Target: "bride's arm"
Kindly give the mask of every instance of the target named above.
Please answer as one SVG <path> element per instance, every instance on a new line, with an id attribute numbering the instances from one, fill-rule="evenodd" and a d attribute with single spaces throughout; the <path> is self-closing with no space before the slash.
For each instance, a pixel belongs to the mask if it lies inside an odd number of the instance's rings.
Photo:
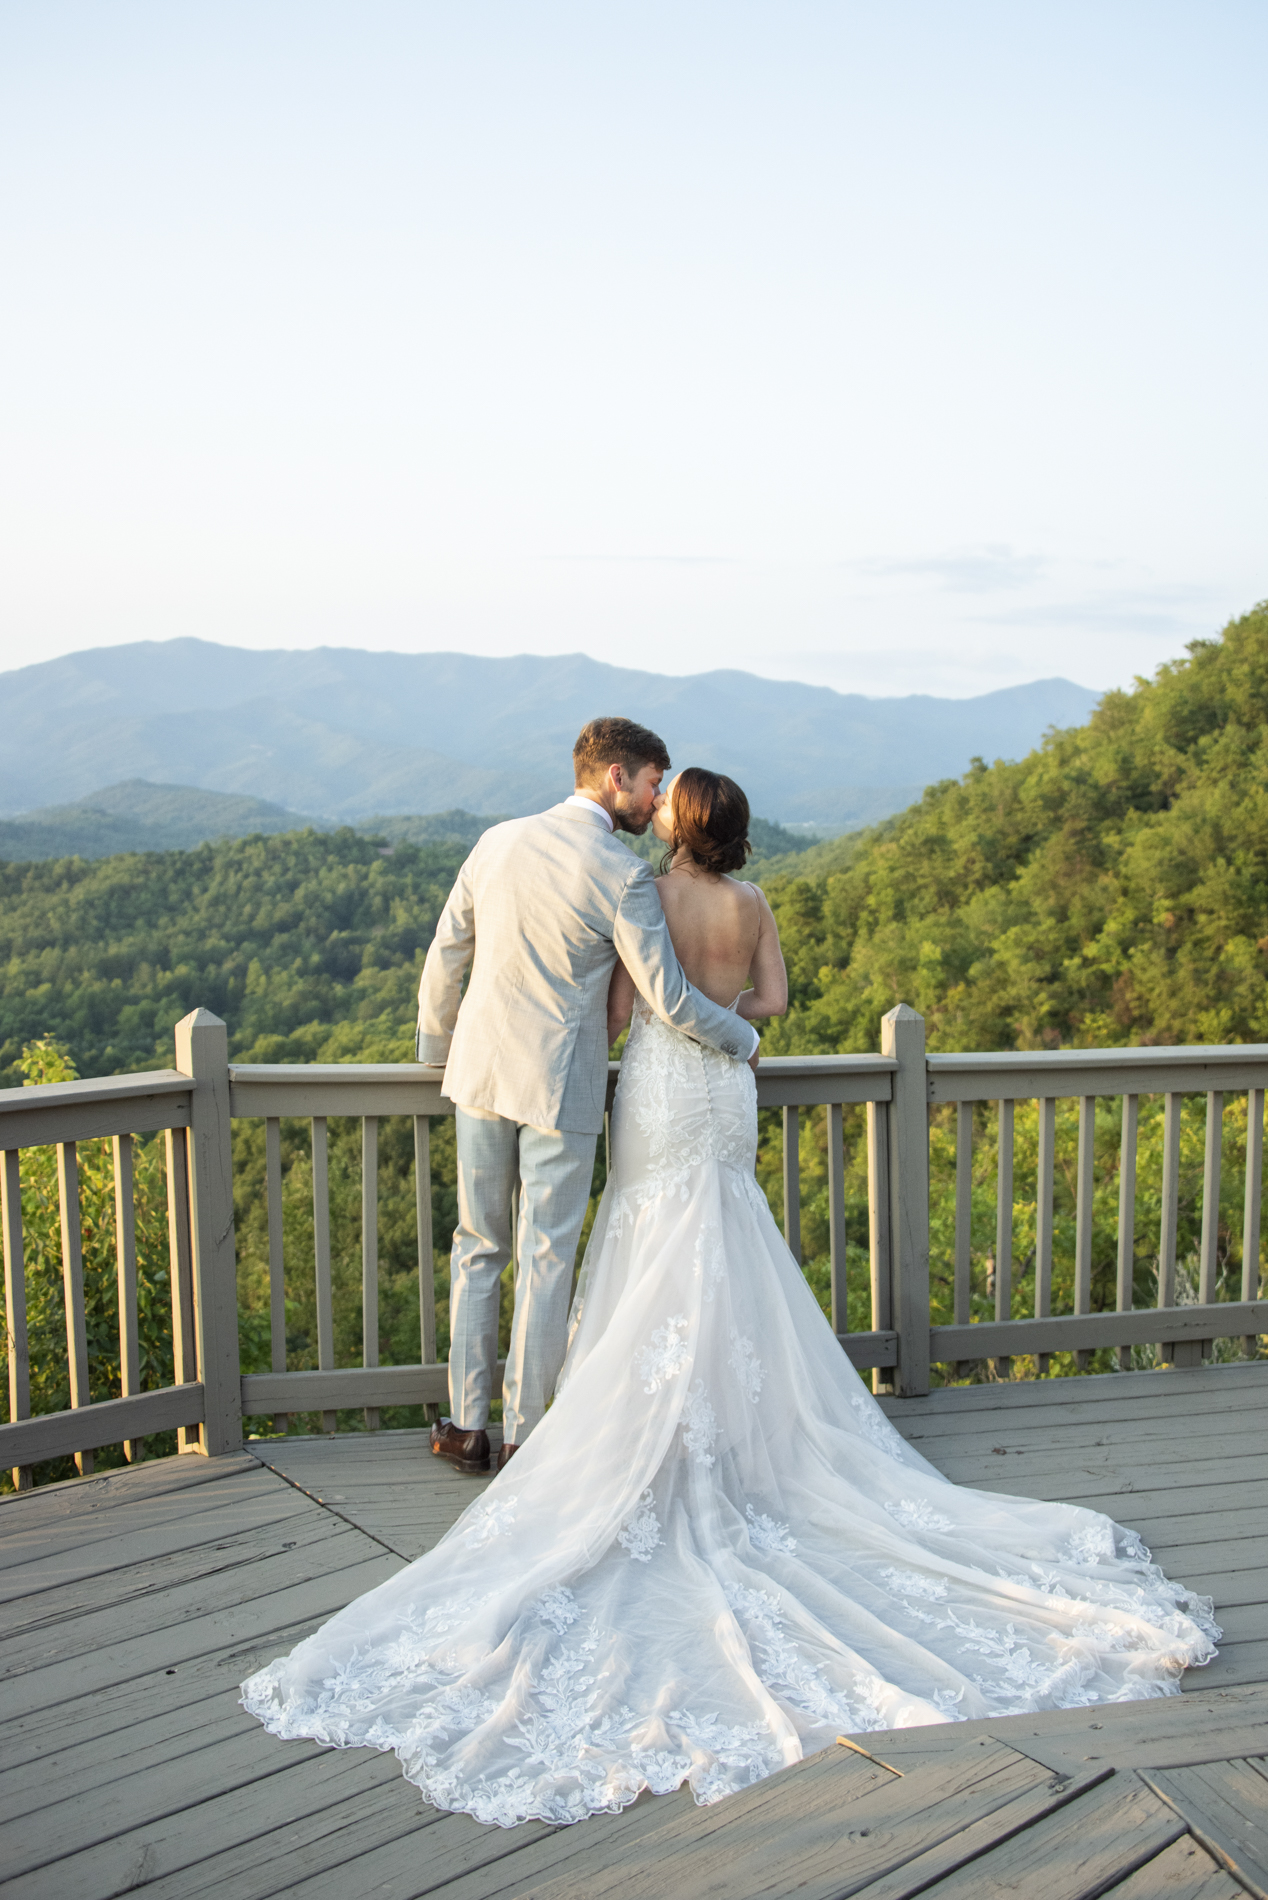
<path id="1" fill-rule="evenodd" d="M 785 1015 L 788 1005 L 788 983 L 776 922 L 765 895 L 757 885 L 750 884 L 759 904 L 759 934 L 749 974 L 752 987 L 741 994 L 736 1012 L 747 1020 Z"/>
<path id="2" fill-rule="evenodd" d="M 607 1021 L 608 1043 L 609 1049 L 629 1022 L 637 987 L 619 957 L 612 973 L 607 1003 Z"/>

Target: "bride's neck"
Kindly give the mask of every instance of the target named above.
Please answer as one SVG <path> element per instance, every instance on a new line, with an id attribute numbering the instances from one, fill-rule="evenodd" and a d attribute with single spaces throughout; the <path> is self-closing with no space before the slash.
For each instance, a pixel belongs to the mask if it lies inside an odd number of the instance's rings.
<path id="1" fill-rule="evenodd" d="M 696 862 L 687 848 L 681 846 L 670 862 L 669 873 L 685 872 L 694 877 L 709 877 L 714 875 Z"/>

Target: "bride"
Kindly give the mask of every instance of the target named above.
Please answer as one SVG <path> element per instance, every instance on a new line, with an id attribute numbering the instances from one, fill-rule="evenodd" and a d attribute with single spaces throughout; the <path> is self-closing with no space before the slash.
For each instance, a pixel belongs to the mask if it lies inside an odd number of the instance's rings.
<path id="1" fill-rule="evenodd" d="M 945 1480 L 889 1423 L 842 1351 L 781 1236 L 755 1179 L 756 1091 L 750 1067 L 669 1027 L 647 1009 L 618 964 L 608 1006 L 613 1037 L 633 1013 L 612 1114 L 611 1170 L 577 1287 L 567 1359 L 547 1416 L 435 1548 L 243 1684 L 242 1704 L 278 1736 L 393 1751 L 428 1801 L 488 1823 L 569 1822 L 689 1783 L 698 1803 L 712 1802 L 848 1734 L 1177 1693 L 1181 1671 L 1214 1656 L 1212 1604 L 1165 1579 L 1136 1534 L 1089 1510 L 962 1489 Z M 775 921 L 759 888 L 730 878 L 747 856 L 748 801 L 731 780 L 695 767 L 680 774 L 655 822 L 672 855 L 659 886 L 674 946 L 692 983 L 747 1017 L 784 1013 L 787 992 Z"/>

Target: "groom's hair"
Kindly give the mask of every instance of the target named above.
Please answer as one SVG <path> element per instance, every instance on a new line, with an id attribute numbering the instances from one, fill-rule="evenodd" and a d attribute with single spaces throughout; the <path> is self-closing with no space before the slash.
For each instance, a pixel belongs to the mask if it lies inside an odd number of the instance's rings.
<path id="1" fill-rule="evenodd" d="M 651 730 L 627 719 L 618 717 L 601 717 L 590 721 L 582 730 L 573 748 L 575 782 L 580 785 L 591 785 L 602 779 L 610 765 L 616 763 L 633 776 L 648 764 L 657 765 L 663 772 L 669 769 L 670 757 L 664 742 Z"/>

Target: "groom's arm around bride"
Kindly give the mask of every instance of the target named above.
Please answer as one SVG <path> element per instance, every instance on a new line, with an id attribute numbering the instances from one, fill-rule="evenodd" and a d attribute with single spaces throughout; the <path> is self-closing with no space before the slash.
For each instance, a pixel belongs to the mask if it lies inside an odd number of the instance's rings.
<path id="1" fill-rule="evenodd" d="M 433 1448 L 462 1469 L 488 1468 L 487 1422 L 497 1350 L 500 1275 L 511 1257 L 510 1201 L 517 1177 L 521 1187 L 514 1316 L 503 1393 L 504 1446 L 517 1446 L 541 1417 L 562 1363 L 574 1257 L 590 1189 L 594 1152 L 607 1095 L 607 991 L 618 955 L 648 1005 L 674 1027 L 743 1061 L 756 1050 L 756 1031 L 687 983 L 671 944 L 651 868 L 619 844 L 617 828 L 641 835 L 650 823 L 670 757 L 658 736 L 628 720 L 600 718 L 583 729 L 573 753 L 577 792 L 547 812 L 502 824 L 483 834 L 463 866 L 438 925 L 419 986 L 418 1060 L 446 1065 L 446 1092 L 457 1106 L 459 1220 L 451 1260 L 450 1428 L 433 1431 Z"/>

